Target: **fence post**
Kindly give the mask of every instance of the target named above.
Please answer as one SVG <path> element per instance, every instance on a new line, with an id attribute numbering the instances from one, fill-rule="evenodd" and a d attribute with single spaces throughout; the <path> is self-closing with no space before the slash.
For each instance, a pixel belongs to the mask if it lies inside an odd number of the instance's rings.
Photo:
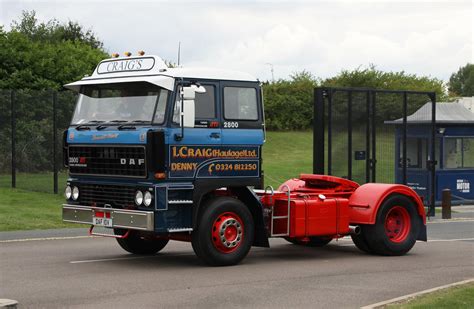
<path id="1" fill-rule="evenodd" d="M 442 219 L 451 219 L 451 190 L 449 189 L 443 189 L 442 192 Z"/>
<path id="2" fill-rule="evenodd" d="M 12 172 L 11 178 L 11 182 L 12 188 L 16 188 L 16 134 L 16 116 L 15 105 L 16 95 L 15 90 L 11 90 L 11 144 L 11 174 Z"/>
<path id="3" fill-rule="evenodd" d="M 348 111 L 347 123 L 348 133 L 348 143 L 347 164 L 347 179 L 352 180 L 352 151 L 353 145 L 352 141 L 353 137 L 352 118 L 352 90 L 348 90 L 348 106 L 347 104 Z"/>
<path id="4" fill-rule="evenodd" d="M 324 92 L 323 88 L 315 88 L 314 92 L 313 125 L 313 174 L 324 174 L 324 137 L 325 122 L 324 119 Z"/>
<path id="5" fill-rule="evenodd" d="M 408 98 L 407 93 L 405 90 L 403 93 L 403 123 L 402 142 L 403 146 L 402 155 L 402 182 L 405 186 L 407 183 L 407 112 Z"/>
<path id="6" fill-rule="evenodd" d="M 53 188 L 54 194 L 58 194 L 58 176 L 57 155 L 57 91 L 53 90 L 52 96 L 53 110 L 53 162 Z"/>

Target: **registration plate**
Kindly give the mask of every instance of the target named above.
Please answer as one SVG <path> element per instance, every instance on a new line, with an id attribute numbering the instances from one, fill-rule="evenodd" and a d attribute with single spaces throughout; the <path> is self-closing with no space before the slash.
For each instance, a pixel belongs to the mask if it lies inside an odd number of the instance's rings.
<path id="1" fill-rule="evenodd" d="M 100 226 L 108 227 L 112 227 L 113 226 L 112 221 L 113 223 L 112 218 L 100 217 L 95 217 L 94 215 L 93 220 L 93 225 Z"/>

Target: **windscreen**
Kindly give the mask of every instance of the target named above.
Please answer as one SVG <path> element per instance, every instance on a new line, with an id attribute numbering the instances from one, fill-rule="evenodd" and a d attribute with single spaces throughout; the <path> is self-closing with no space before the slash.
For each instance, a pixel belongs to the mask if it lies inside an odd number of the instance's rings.
<path id="1" fill-rule="evenodd" d="M 155 85 L 143 82 L 136 83 L 122 83 L 99 85 L 91 85 L 83 86 L 80 93 L 72 121 L 75 125 L 95 123 L 140 123 L 149 124 L 151 123 L 160 124 L 164 121 L 168 91 Z"/>

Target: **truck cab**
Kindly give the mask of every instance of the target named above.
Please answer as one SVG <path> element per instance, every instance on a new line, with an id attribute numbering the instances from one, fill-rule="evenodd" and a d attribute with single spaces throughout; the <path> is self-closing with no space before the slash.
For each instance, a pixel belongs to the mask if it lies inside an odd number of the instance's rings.
<path id="1" fill-rule="evenodd" d="M 246 199 L 256 199 L 247 186 L 258 187 L 262 181 L 261 149 L 264 142 L 264 121 L 260 82 L 249 74 L 234 71 L 192 68 L 169 68 L 159 56 L 124 57 L 107 59 L 99 63 L 92 75 L 64 86 L 79 93 L 71 125 L 64 135 L 64 164 L 70 169 L 65 192 L 67 202 L 63 207 L 63 217 L 65 221 L 98 225 L 123 230 L 143 231 L 163 235 L 193 231 L 197 225 L 200 205 L 218 190 L 226 188 L 246 191 L 244 195 Z M 265 239 L 256 243 L 268 245 Z M 256 218 L 262 224 L 262 218 Z"/>

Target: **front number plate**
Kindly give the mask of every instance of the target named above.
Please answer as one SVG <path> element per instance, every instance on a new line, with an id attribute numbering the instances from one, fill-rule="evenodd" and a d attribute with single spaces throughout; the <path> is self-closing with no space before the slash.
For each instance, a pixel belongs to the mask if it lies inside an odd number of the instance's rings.
<path id="1" fill-rule="evenodd" d="M 93 217 L 93 225 L 100 226 L 108 227 L 112 227 L 113 226 L 111 218 Z"/>

